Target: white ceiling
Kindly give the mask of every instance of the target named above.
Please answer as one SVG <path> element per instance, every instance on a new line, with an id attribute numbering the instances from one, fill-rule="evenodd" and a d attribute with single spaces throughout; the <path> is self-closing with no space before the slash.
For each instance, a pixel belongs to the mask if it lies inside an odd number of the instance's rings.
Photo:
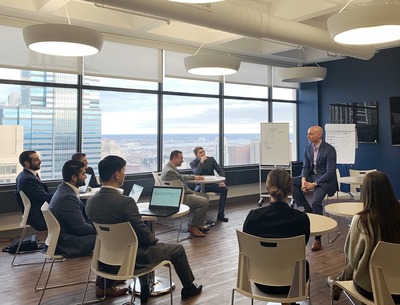
<path id="1" fill-rule="evenodd" d="M 366 60 L 372 57 L 376 50 L 399 46 L 400 42 L 376 46 L 358 47 L 346 47 L 335 44 L 330 38 L 326 28 L 326 20 L 345 6 L 349 0 L 225 0 L 225 2 L 202 5 L 191 5 L 175 3 L 163 0 L 0 0 L 0 24 L 22 26 L 35 23 L 68 23 L 67 10 L 71 24 L 86 26 L 104 33 L 110 39 L 132 39 L 146 45 L 156 45 L 173 50 L 184 50 L 194 54 L 200 47 L 200 52 L 211 51 L 236 55 L 248 61 L 259 62 L 277 62 L 285 65 L 308 64 L 338 59 L 349 56 Z M 383 0 L 353 0 L 346 8 L 351 9 L 361 5 L 369 5 L 383 2 Z"/>

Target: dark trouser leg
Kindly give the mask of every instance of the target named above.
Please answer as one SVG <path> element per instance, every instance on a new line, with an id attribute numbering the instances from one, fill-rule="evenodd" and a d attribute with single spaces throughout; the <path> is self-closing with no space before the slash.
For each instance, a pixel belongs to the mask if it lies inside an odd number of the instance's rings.
<path id="1" fill-rule="evenodd" d="M 210 184 L 205 186 L 207 187 L 205 188 L 206 192 L 213 192 L 218 193 L 220 194 L 218 211 L 218 215 L 220 215 L 224 216 L 224 212 L 226 200 L 227 198 L 228 189 L 225 185 L 225 187 L 221 187 L 217 184 Z"/>
<path id="2" fill-rule="evenodd" d="M 323 209 L 322 202 L 325 197 L 327 193 L 326 192 L 322 187 L 318 186 L 314 189 L 314 190 L 312 198 L 312 204 L 313 213 L 316 214 L 323 215 Z M 315 236 L 316 241 L 321 239 L 321 236 Z"/>
<path id="3" fill-rule="evenodd" d="M 194 277 L 187 258 L 186 253 L 182 245 L 177 245 L 177 247 L 176 245 L 171 253 L 171 261 L 174 266 L 176 272 L 184 288 L 190 288 L 194 280 Z"/>
<path id="4" fill-rule="evenodd" d="M 303 191 L 301 189 L 301 178 L 299 175 L 298 177 L 294 177 L 292 180 L 292 194 L 293 198 L 297 205 L 298 206 L 303 206 L 306 212 L 311 212 L 311 208 L 307 200 L 304 195 Z"/>

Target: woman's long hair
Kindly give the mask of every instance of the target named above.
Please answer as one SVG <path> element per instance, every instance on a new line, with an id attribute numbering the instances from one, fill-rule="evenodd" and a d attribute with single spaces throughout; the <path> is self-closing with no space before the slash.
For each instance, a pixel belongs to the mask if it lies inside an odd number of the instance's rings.
<path id="1" fill-rule="evenodd" d="M 286 199 L 291 193 L 292 184 L 292 180 L 290 175 L 286 169 L 278 168 L 273 170 L 268 174 L 266 182 L 266 187 L 268 192 L 272 199 L 276 201 L 282 201 Z"/>
<path id="2" fill-rule="evenodd" d="M 400 204 L 396 197 L 389 179 L 386 175 L 379 171 L 375 171 L 369 173 L 365 176 L 361 191 L 361 198 L 364 208 L 360 213 L 359 211 L 361 225 L 365 231 L 368 239 L 372 245 L 376 245 L 380 235 L 380 240 L 393 243 L 400 243 Z"/>

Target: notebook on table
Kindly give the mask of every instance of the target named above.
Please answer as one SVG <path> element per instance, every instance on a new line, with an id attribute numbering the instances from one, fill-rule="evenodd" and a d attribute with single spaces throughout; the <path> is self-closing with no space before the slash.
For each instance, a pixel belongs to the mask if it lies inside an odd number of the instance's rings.
<path id="1" fill-rule="evenodd" d="M 184 192 L 182 187 L 158 186 L 153 186 L 152 192 L 148 209 L 144 209 L 139 211 L 141 215 L 144 215 L 160 217 L 166 217 L 179 212 L 180 206 L 183 200 L 183 196 Z"/>
<path id="2" fill-rule="evenodd" d="M 132 188 L 129 194 L 129 198 L 130 197 L 134 199 L 137 204 L 141 195 L 144 188 L 144 187 L 141 186 L 136 184 L 133 184 Z"/>
<path id="3" fill-rule="evenodd" d="M 79 188 L 79 193 L 82 194 L 87 192 L 89 187 L 89 185 L 92 175 L 90 174 L 86 174 L 85 185 L 84 185 L 80 187 Z"/>

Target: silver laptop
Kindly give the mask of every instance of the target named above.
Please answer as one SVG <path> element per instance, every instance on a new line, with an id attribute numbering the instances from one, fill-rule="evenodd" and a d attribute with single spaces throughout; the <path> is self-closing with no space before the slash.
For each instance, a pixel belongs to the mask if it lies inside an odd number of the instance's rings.
<path id="1" fill-rule="evenodd" d="M 137 204 L 138 202 L 140 197 L 144 188 L 144 187 L 141 186 L 136 184 L 133 184 L 132 188 L 129 194 L 130 197 L 134 199 Z"/>
<path id="2" fill-rule="evenodd" d="M 141 215 L 155 216 L 160 217 L 165 217 L 169 216 L 178 212 L 184 196 L 183 197 L 184 192 L 182 187 L 155 186 L 154 186 L 152 190 L 151 199 L 150 198 L 149 208 L 139 211 Z"/>
<path id="3" fill-rule="evenodd" d="M 85 185 L 80 187 L 79 188 L 79 193 L 86 193 L 88 191 L 89 185 L 92 175 L 90 174 L 86 174 Z"/>

